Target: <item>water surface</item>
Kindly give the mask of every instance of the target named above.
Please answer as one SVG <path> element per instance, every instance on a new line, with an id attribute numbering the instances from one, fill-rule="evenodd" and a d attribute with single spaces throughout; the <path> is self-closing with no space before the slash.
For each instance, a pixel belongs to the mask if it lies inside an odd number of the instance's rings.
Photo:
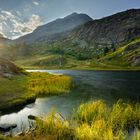
<path id="1" fill-rule="evenodd" d="M 18 126 L 14 131 L 15 133 L 21 131 L 21 127 L 23 127 L 27 128 L 28 126 L 28 121 L 27 116 L 31 114 L 34 115 L 43 117 L 53 108 L 54 108 L 64 116 L 66 117 L 70 116 L 70 115 L 73 110 L 73 108 L 77 107 L 82 102 L 86 102 L 92 100 L 102 99 L 111 104 L 112 103 L 116 101 L 118 99 L 131 100 L 129 101 L 139 102 L 140 98 L 140 72 L 110 71 L 99 71 L 77 70 L 33 70 L 34 73 L 38 71 L 43 72 L 48 72 L 54 74 L 63 74 L 67 75 L 72 76 L 73 80 L 77 82 L 79 86 L 77 86 L 79 87 L 71 92 L 71 93 L 58 96 L 49 97 L 43 98 L 38 98 L 35 103 L 28 105 L 23 109 L 16 113 L 7 114 L 0 117 L 0 123 L 14 123 L 18 124 Z"/>

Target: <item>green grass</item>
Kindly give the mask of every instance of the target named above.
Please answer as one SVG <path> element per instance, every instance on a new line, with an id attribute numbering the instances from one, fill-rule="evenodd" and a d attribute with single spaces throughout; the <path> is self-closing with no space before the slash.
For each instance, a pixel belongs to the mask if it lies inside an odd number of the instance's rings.
<path id="1" fill-rule="evenodd" d="M 20 102 L 24 102 L 29 98 L 31 98 L 31 95 L 27 95 L 27 87 L 26 89 L 27 76 L 23 75 L 25 76 L 14 76 L 11 78 L 10 79 L 6 78 L 0 77 L 0 102 L 1 102 L 0 106 L 0 110 L 5 110 L 13 105 L 13 107 L 17 104 L 22 103 Z"/>
<path id="2" fill-rule="evenodd" d="M 31 66 L 36 67 L 42 67 L 46 65 L 49 67 L 53 67 L 53 66 L 57 67 L 61 67 L 60 64 L 61 61 L 63 66 L 65 62 L 65 60 L 59 55 L 55 55 L 49 54 L 51 55 L 38 55 L 26 57 L 26 59 L 23 59 L 22 57 L 15 61 L 15 63 L 16 63 L 22 67 L 26 66 L 27 67 Z"/>
<path id="3" fill-rule="evenodd" d="M 83 104 L 80 105 L 74 112 L 72 116 L 72 120 L 66 120 L 62 123 L 57 117 L 55 122 L 54 117 L 55 111 L 53 111 L 49 114 L 47 116 L 44 120 L 45 121 L 39 120 L 37 120 L 36 130 L 29 135 L 22 136 L 17 138 L 15 137 L 11 138 L 11 140 L 24 139 L 29 140 L 27 139 L 42 140 L 124 140 L 128 139 L 133 140 L 139 140 L 140 138 L 140 130 L 139 132 L 140 124 L 140 104 L 138 103 L 133 104 L 129 103 L 122 102 L 121 100 L 118 101 L 111 107 L 106 104 L 103 101 L 99 100 L 98 101 L 90 102 Z M 134 131 L 133 135 L 129 135 L 129 130 L 131 127 Z"/>
<path id="4" fill-rule="evenodd" d="M 100 56 L 101 57 L 97 60 L 93 60 L 91 63 L 91 67 L 102 69 L 103 69 L 107 70 L 105 69 L 116 70 L 114 69 L 121 70 L 140 70 L 140 66 L 133 66 L 133 61 L 132 63 L 133 58 L 138 57 L 140 54 L 140 47 L 139 47 L 126 51 L 124 51 L 128 49 L 130 45 L 133 45 L 139 42 L 140 42 L 140 38 L 138 38 L 134 40 L 124 45 L 119 47 L 115 52 L 111 52 L 107 53 L 104 57 L 104 55 Z"/>
<path id="5" fill-rule="evenodd" d="M 50 55 L 43 56 L 39 55 L 32 56 L 26 59 L 21 58 L 15 61 L 16 64 L 21 67 L 27 69 L 83 69 L 90 68 L 89 65 L 89 60 L 85 61 L 79 60 L 75 60 L 74 58 L 70 58 L 64 57 L 64 61 L 62 58 L 62 63 L 59 62 L 61 61 L 59 61 L 61 57 L 60 55 L 54 55 L 50 54 Z"/>
<path id="6" fill-rule="evenodd" d="M 4 112 L 18 107 L 18 106 L 21 107 L 27 104 L 27 103 L 34 102 L 36 98 L 37 97 L 39 96 L 56 95 L 64 93 L 68 93 L 70 91 L 72 79 L 70 77 L 62 75 L 53 75 L 46 73 L 30 73 L 26 75 L 14 76 L 11 78 L 10 79 L 6 78 L 0 77 L 0 103 L 1 101 L 0 107 L 0 111 Z"/>
<path id="7" fill-rule="evenodd" d="M 69 49 L 65 49 L 70 46 L 66 45 L 62 45 L 61 48 L 59 43 L 54 44 L 54 47 L 46 43 L 47 47 L 40 46 L 42 50 L 41 53 L 38 49 L 37 51 L 36 48 L 38 46 L 34 47 L 32 45 L 32 49 L 35 50 L 30 54 L 32 55 L 27 55 L 25 59 L 24 54 L 22 57 L 22 55 L 18 57 L 15 61 L 15 63 L 22 67 L 33 69 L 84 69 L 103 70 L 140 70 L 140 67 L 138 66 L 133 66 L 133 58 L 140 55 L 140 47 L 132 49 L 129 51 L 125 51 L 129 46 L 137 43 L 140 42 L 140 38 L 136 38 L 136 39 L 131 40 L 127 43 L 123 45 L 117 47 L 115 51 L 113 52 L 111 51 L 106 54 L 107 55 L 101 54 L 97 60 L 94 55 L 88 59 L 83 60 L 79 60 L 74 56 L 78 54 L 72 52 L 80 52 L 80 48 L 75 46 L 71 46 L 70 49 L 72 51 L 69 55 Z M 63 55 L 59 53 L 54 52 L 55 48 L 58 48 L 59 50 L 63 49 L 61 50 L 65 50 L 65 52 Z M 87 52 L 83 53 L 84 54 Z"/>

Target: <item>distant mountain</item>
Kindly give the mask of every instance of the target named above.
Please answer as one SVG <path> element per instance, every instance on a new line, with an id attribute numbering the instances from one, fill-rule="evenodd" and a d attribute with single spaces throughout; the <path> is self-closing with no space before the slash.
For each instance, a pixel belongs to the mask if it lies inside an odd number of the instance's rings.
<path id="1" fill-rule="evenodd" d="M 75 13 L 62 19 L 57 19 L 57 20 L 37 28 L 34 32 L 18 39 L 17 42 L 21 43 L 14 47 L 9 49 L 8 57 L 18 60 L 21 65 L 36 66 L 59 66 L 68 68 L 75 67 L 82 64 L 82 66 L 91 67 L 108 67 L 126 67 L 126 69 L 129 67 L 140 67 L 140 48 L 139 44 L 140 40 L 140 9 L 131 9 L 97 20 L 93 20 L 85 14 L 77 14 Z M 29 43 L 22 43 L 23 42 L 31 42 Z M 13 56 L 11 52 L 14 52 Z"/>
<path id="2" fill-rule="evenodd" d="M 57 34 L 59 34 L 73 29 L 78 26 L 83 24 L 89 21 L 92 21 L 92 17 L 91 19 L 88 15 L 84 14 L 80 14 L 74 13 L 70 15 L 63 18 L 56 19 L 56 20 L 49 23 L 41 26 L 37 28 L 37 29 L 33 31 L 33 33 L 23 36 L 15 40 L 18 42 L 29 42 L 32 43 L 30 42 L 40 41 L 38 40 L 45 41 L 42 39 L 44 39 L 50 38 L 56 35 Z"/>
<path id="3" fill-rule="evenodd" d="M 109 46 L 110 45 L 117 45 L 122 44 L 134 38 L 139 37 L 140 37 L 140 9 L 132 9 L 112 15 L 98 20 L 91 21 L 76 29 L 73 34 L 79 41 L 81 40 L 86 42 L 87 44 L 90 43 L 90 45 L 98 47 L 98 44 L 100 48 L 100 46 L 105 44 Z"/>

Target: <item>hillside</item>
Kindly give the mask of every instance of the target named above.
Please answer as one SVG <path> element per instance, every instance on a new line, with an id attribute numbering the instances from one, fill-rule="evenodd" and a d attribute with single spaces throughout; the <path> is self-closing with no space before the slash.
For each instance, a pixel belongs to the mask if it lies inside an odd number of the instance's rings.
<path id="1" fill-rule="evenodd" d="M 22 69 L 18 67 L 13 63 L 8 60 L 1 58 L 0 59 L 0 76 L 6 77 L 10 77 L 14 75 L 17 75 L 22 74 Z"/>
<path id="2" fill-rule="evenodd" d="M 0 34 L 0 47 L 2 47 L 6 45 L 6 46 L 10 45 L 11 42 L 12 44 L 12 40 L 8 39 L 2 36 L 4 35 Z"/>
<path id="3" fill-rule="evenodd" d="M 136 44 L 137 47 L 133 47 L 133 44 L 129 51 L 119 51 L 121 50 L 130 43 L 130 44 L 137 40 L 139 42 L 140 34 L 140 9 L 129 9 L 131 10 L 124 11 L 101 19 L 95 20 L 91 20 L 91 18 L 88 18 L 90 21 L 84 24 L 79 26 L 79 25 L 75 27 L 70 30 L 70 28 L 61 28 L 71 24 L 75 20 L 75 16 L 82 16 L 84 20 L 87 15 L 81 14 L 73 14 L 62 19 L 57 20 L 42 26 L 38 28 L 32 33 L 23 37 L 19 38 L 17 45 L 7 48 L 6 51 L 7 56 L 14 60 L 16 63 L 22 66 L 29 67 L 34 66 L 32 67 L 59 68 L 99 68 L 109 68 L 113 67 L 113 69 L 121 69 L 125 68 L 134 69 L 139 69 L 139 44 L 140 43 Z M 65 21 L 71 21 L 70 24 L 65 24 Z M 115 57 L 108 58 L 111 54 Z M 124 66 L 119 62 L 124 61 Z M 30 41 L 33 39 L 35 42 L 31 43 Z M 41 36 L 37 39 L 35 38 L 39 36 L 37 35 Z M 29 42 L 27 41 L 29 38 Z"/>
<path id="4" fill-rule="evenodd" d="M 96 68 L 98 67 L 106 69 L 110 69 L 110 68 L 114 69 L 118 68 L 116 69 L 130 69 L 135 67 L 136 68 L 140 68 L 140 38 L 138 38 L 134 40 L 124 45 L 123 45 L 117 49 L 115 50 L 117 51 L 107 53 L 105 56 L 103 55 L 99 57 L 97 58 L 99 59 L 93 59 L 91 63 L 91 67 L 96 67 Z"/>
<path id="5" fill-rule="evenodd" d="M 28 43 L 37 42 L 39 41 L 40 42 L 48 40 L 48 39 L 53 38 L 57 35 L 56 34 L 62 33 L 73 29 L 78 26 L 83 24 L 89 21 L 92 21 L 92 17 L 91 19 L 88 15 L 84 14 L 80 14 L 74 13 L 73 14 L 66 16 L 67 17 L 57 19 L 47 24 L 43 25 L 39 27 L 32 33 L 19 38 L 19 39 L 15 40 L 18 42 L 24 42 Z"/>

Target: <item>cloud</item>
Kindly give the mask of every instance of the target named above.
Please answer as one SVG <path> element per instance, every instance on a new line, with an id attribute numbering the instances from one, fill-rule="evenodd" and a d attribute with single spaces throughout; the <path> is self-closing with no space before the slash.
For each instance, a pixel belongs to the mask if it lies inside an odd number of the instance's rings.
<path id="1" fill-rule="evenodd" d="M 19 17 L 20 16 L 22 15 L 20 11 L 16 11 L 16 13 Z"/>
<path id="2" fill-rule="evenodd" d="M 20 14 L 22 14 L 18 11 L 17 10 L 16 15 L 12 14 L 12 12 L 8 11 L 0 11 L 0 33 L 1 33 L 6 37 L 13 39 L 14 39 L 20 36 L 30 33 L 39 26 L 43 24 L 43 23 L 39 15 L 33 14 L 32 14 L 28 20 L 24 21 L 24 20 L 20 18 Z"/>
<path id="3" fill-rule="evenodd" d="M 28 28 L 33 29 L 34 29 L 38 26 L 42 24 L 42 21 L 39 15 L 33 14 L 29 20 L 30 21 L 26 22 Z"/>
<path id="4" fill-rule="evenodd" d="M 6 17 L 10 17 L 13 18 L 15 16 L 13 15 L 12 14 L 12 13 L 8 11 L 3 10 L 0 12 L 6 16 Z"/>
<path id="5" fill-rule="evenodd" d="M 33 4 L 38 6 L 39 4 L 39 2 L 35 1 L 33 1 Z"/>

